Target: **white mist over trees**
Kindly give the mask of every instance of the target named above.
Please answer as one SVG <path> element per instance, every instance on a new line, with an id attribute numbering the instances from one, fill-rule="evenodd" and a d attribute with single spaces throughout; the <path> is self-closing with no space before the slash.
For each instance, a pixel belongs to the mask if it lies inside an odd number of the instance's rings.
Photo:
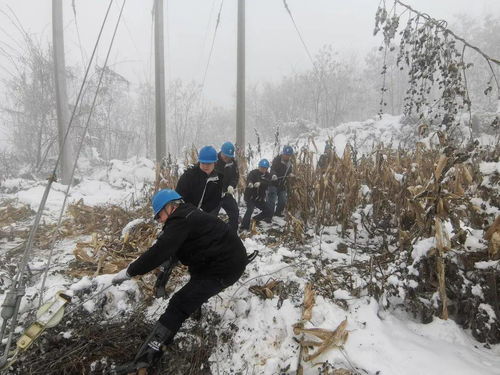
<path id="1" fill-rule="evenodd" d="M 250 143 L 254 141 L 256 132 L 264 139 L 271 140 L 278 126 L 290 124 L 297 129 L 306 124 L 332 128 L 341 123 L 373 117 L 378 111 L 401 115 L 408 86 L 407 70 L 396 65 L 397 49 L 374 48 L 365 56 L 343 56 L 330 45 L 324 45 L 313 57 L 313 66 L 308 70 L 283 74 L 278 81 L 248 84 L 246 96 L 247 138 Z M 1 119 L 11 130 L 12 151 L 3 155 L 6 166 L 15 163 L 17 168 L 25 167 L 25 171 L 33 173 L 50 168 L 48 162 L 56 157 L 58 151 L 55 107 L 53 66 L 51 46 L 39 42 L 24 32 L 19 32 L 18 50 L 10 51 L 3 49 L 2 53 L 15 63 L 16 69 L 3 82 L 4 99 L 1 108 Z M 153 157 L 154 153 L 154 86 L 150 81 L 134 84 L 114 70 L 112 66 L 105 68 L 104 77 L 83 149 L 84 154 L 96 156 L 107 162 L 113 159 L 125 159 L 135 156 Z M 167 83 L 166 98 L 167 128 L 167 152 L 174 156 L 182 155 L 187 149 L 205 144 L 218 144 L 233 137 L 235 110 L 214 106 L 203 93 L 203 87 L 195 81 L 185 82 L 177 79 Z M 496 111 L 497 102 L 491 70 L 480 56 L 469 52 L 463 59 L 474 64 L 466 71 L 467 85 L 474 113 Z M 500 56 L 500 19 L 490 16 L 480 20 L 462 16 L 456 19 L 452 26 L 456 33 L 466 35 L 468 40 L 492 56 Z M 102 67 L 95 66 L 89 78 L 70 138 L 75 143 L 80 137 L 86 121 Z M 71 108 L 83 75 L 82 68 L 68 66 L 67 71 L 68 91 Z M 481 121 L 475 116 L 476 125 Z"/>

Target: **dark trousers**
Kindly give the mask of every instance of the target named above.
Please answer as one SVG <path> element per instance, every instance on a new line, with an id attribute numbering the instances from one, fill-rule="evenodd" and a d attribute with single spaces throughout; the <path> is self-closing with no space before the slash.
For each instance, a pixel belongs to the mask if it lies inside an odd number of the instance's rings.
<path id="1" fill-rule="evenodd" d="M 272 213 L 269 207 L 266 202 L 262 201 L 250 200 L 246 202 L 247 206 L 246 211 L 242 220 L 241 227 L 243 229 L 249 229 L 251 217 L 255 208 L 261 209 L 261 213 L 260 213 L 254 217 L 254 220 L 264 220 L 269 221 L 272 217 Z"/>
<path id="2" fill-rule="evenodd" d="M 227 285 L 222 280 L 210 279 L 191 279 L 188 283 L 172 296 L 165 311 L 159 319 L 159 322 L 167 328 L 175 335 L 180 328 L 183 322 L 193 313 L 200 308 L 202 304 L 208 301 L 208 299 L 217 294 L 228 286 L 233 284 L 236 280 Z"/>
<path id="3" fill-rule="evenodd" d="M 282 216 L 287 200 L 287 191 L 279 188 L 275 186 L 270 186 L 268 189 L 267 202 L 273 215 Z M 276 203 L 277 200 L 277 205 Z"/>
<path id="4" fill-rule="evenodd" d="M 234 197 L 229 194 L 225 194 L 222 199 L 220 207 L 224 209 L 228 216 L 228 224 L 230 228 L 236 232 L 238 228 L 239 210 L 238 205 Z"/>

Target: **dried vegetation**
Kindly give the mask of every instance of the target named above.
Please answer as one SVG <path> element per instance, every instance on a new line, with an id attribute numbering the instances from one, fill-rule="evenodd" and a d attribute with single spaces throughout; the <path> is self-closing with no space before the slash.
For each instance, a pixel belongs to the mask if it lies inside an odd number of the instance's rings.
<path id="1" fill-rule="evenodd" d="M 311 284 L 307 283 L 304 292 L 303 310 L 300 322 L 296 323 L 293 328 L 294 334 L 300 337 L 300 341 L 299 362 L 297 368 L 297 374 L 302 375 L 303 371 L 302 360 L 310 363 L 329 350 L 334 349 L 342 349 L 348 337 L 347 324 L 347 319 L 344 319 L 334 331 L 321 328 L 304 328 L 305 322 L 311 320 L 312 316 L 312 311 L 315 301 L 315 293 Z M 347 375 L 351 374 L 351 370 L 330 368 L 334 372 L 331 372 L 325 368 L 319 373 L 324 374 L 338 374 L 343 373 Z M 325 367 L 331 367 L 326 363 L 320 363 Z M 316 352 L 311 352 L 311 349 L 316 349 Z M 314 339 L 305 339 L 311 337 Z"/>
<path id="2" fill-rule="evenodd" d="M 64 321 L 59 325 L 70 334 L 48 335 L 44 336 L 21 358 L 17 361 L 9 374 L 22 374 L 43 375 L 47 374 L 66 375 L 95 373 L 112 374 L 114 366 L 123 364 L 132 360 L 135 353 L 135 348 L 139 348 L 151 330 L 151 326 L 145 322 L 144 311 L 140 309 L 126 319 L 115 323 L 108 323 L 104 326 L 100 315 L 88 315 L 84 310 L 72 315 L 72 319 Z M 190 331 L 190 335 L 178 335 L 173 345 L 169 346 L 157 369 L 158 373 L 176 375 L 204 375 L 209 374 L 207 365 L 216 339 L 214 329 L 217 316 L 205 315 L 205 321 L 194 325 Z M 103 335 L 103 326 L 106 333 Z M 85 324 L 80 323 L 85 320 Z"/>
<path id="3" fill-rule="evenodd" d="M 489 304 L 499 317 L 498 290 L 500 286 L 500 278 L 495 268 L 478 269 L 475 262 L 499 259 L 500 225 L 492 225 L 496 218 L 486 206 L 499 207 L 498 172 L 485 176 L 479 168 L 481 161 L 499 161 L 500 147 L 488 150 L 480 149 L 475 143 L 460 149 L 449 146 L 444 134 L 436 134 L 442 144 L 432 150 L 417 142 L 414 150 L 393 149 L 379 145 L 370 154 L 358 158 L 348 145 L 341 157 L 332 152 L 326 167 L 315 169 L 313 159 L 315 146 L 312 141 L 298 153 L 295 162 L 296 177 L 291 187 L 287 219 L 288 238 L 303 244 L 306 235 L 312 231 L 320 236 L 326 228 L 332 227 L 344 238 L 352 252 L 360 252 L 368 257 L 353 262 L 361 277 L 369 281 L 367 288 L 372 295 L 383 299 L 385 304 L 395 300 L 387 297 L 401 297 L 406 307 L 425 322 L 435 314 L 444 319 L 450 316 L 473 332 L 478 341 L 493 343 L 500 342 L 500 326 L 497 318 L 488 315 L 482 304 Z M 412 252 L 416 243 L 424 238 L 433 238 L 434 246 L 418 261 L 413 264 Z M 485 231 L 485 244 L 471 247 L 467 240 L 474 231 Z M 387 281 L 392 274 L 405 284 L 406 295 L 401 296 L 398 288 Z M 324 272 L 317 272 L 315 281 L 332 282 Z M 472 292 L 473 287 L 481 289 L 484 294 Z"/>
<path id="4" fill-rule="evenodd" d="M 140 221 L 122 236 L 122 230 L 130 221 L 147 217 L 150 212 L 147 206 L 137 210 L 126 210 L 117 206 L 96 207 L 86 206 L 81 201 L 68 207 L 69 218 L 62 224 L 61 231 L 65 236 L 87 235 L 91 234 L 91 239 L 78 241 L 74 252 L 76 260 L 66 271 L 73 276 L 80 277 L 85 275 L 92 276 L 109 273 L 114 273 L 123 268 L 151 245 L 157 234 L 157 226 L 152 222 Z"/>

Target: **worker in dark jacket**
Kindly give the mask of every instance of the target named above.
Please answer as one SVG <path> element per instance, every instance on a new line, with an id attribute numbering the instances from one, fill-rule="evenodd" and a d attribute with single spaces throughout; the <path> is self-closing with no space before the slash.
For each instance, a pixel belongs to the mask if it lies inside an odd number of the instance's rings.
<path id="1" fill-rule="evenodd" d="M 282 153 L 274 158 L 271 167 L 271 184 L 268 189 L 268 198 L 267 202 L 273 215 L 278 216 L 283 216 L 283 211 L 287 201 L 288 178 L 293 178 L 291 157 L 293 156 L 294 152 L 292 147 L 287 145 L 283 149 Z"/>
<path id="2" fill-rule="evenodd" d="M 245 247 L 235 232 L 219 219 L 202 211 L 188 203 L 184 203 L 181 196 L 173 190 L 165 189 L 156 193 L 152 201 L 155 218 L 165 225 L 155 244 L 151 247 L 125 269 L 116 274 L 112 281 L 115 285 L 134 276 L 142 275 L 158 267 L 167 260 L 175 259 L 187 266 L 191 277 L 188 283 L 172 296 L 165 311 L 138 352 L 133 361 L 118 369 L 124 373 L 141 369 L 154 367 L 163 354 L 162 346 L 170 344 L 184 321 L 204 303 L 210 298 L 236 282 L 244 272 L 248 260 Z"/>
<path id="3" fill-rule="evenodd" d="M 206 212 L 216 216 L 220 207 L 221 197 L 221 186 L 219 177 L 215 170 L 215 164 L 217 160 L 217 151 L 211 146 L 205 146 L 199 151 L 197 164 L 187 169 L 181 176 L 178 182 L 175 190 L 183 197 L 184 201 L 190 203 Z"/>
<path id="4" fill-rule="evenodd" d="M 229 220 L 227 225 L 236 232 L 238 227 L 239 211 L 238 205 L 234 197 L 234 194 L 238 184 L 239 176 L 238 166 L 235 157 L 235 146 L 230 142 L 226 142 L 221 146 L 221 151 L 218 155 L 218 159 L 215 165 L 215 170 L 218 174 L 220 181 L 221 179 L 222 193 L 222 197 L 220 206 L 227 213 Z"/>
<path id="5" fill-rule="evenodd" d="M 324 152 L 320 157 L 317 164 L 318 169 L 323 173 L 324 173 L 333 161 L 333 147 L 331 143 L 332 142 L 326 142 L 324 150 Z"/>
<path id="6" fill-rule="evenodd" d="M 247 208 L 240 227 L 243 230 L 248 230 L 250 227 L 251 216 L 256 206 L 261 212 L 253 218 L 256 221 L 264 220 L 270 223 L 272 215 L 270 208 L 266 202 L 266 195 L 271 176 L 268 171 L 270 164 L 267 159 L 261 159 L 258 164 L 258 168 L 253 170 L 248 174 L 246 183 L 247 185 L 244 194 L 244 198 Z"/>

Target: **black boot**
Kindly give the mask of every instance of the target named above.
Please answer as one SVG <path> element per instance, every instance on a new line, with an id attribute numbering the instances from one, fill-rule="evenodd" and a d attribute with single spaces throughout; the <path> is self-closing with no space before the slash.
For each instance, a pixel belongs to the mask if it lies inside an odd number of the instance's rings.
<path id="1" fill-rule="evenodd" d="M 202 314 L 201 307 L 200 307 L 192 313 L 191 318 L 197 321 L 200 321 L 202 318 Z"/>
<path id="2" fill-rule="evenodd" d="M 162 346 L 171 342 L 173 338 L 174 334 L 168 329 L 160 323 L 156 323 L 152 331 L 140 348 L 133 361 L 121 366 L 116 367 L 115 371 L 116 375 L 132 373 L 140 369 L 146 368 L 149 369 L 155 367 L 163 354 Z"/>

